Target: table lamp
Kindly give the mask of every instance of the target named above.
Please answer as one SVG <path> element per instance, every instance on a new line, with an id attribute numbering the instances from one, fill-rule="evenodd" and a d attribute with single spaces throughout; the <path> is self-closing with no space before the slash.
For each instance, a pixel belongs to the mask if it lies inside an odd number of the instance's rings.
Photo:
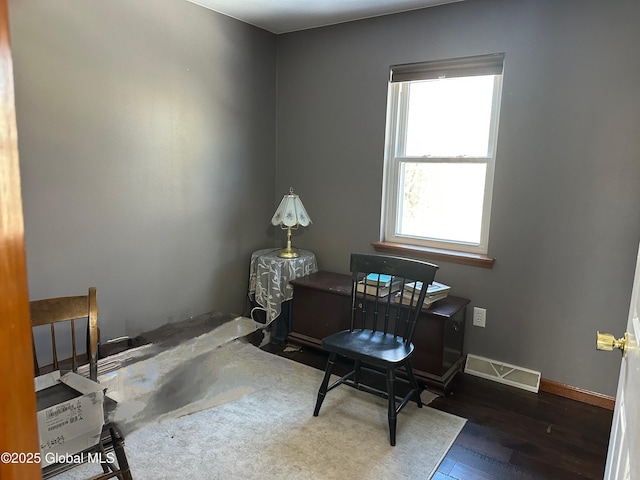
<path id="1" fill-rule="evenodd" d="M 278 252 L 278 256 L 282 258 L 297 258 L 299 255 L 296 249 L 291 246 L 291 231 L 296 229 L 301 225 L 305 227 L 312 223 L 298 195 L 294 193 L 293 188 L 290 188 L 289 194 L 285 194 L 272 218 L 271 223 L 275 226 L 279 226 L 283 229 L 287 229 L 287 243 L 286 247 Z"/>

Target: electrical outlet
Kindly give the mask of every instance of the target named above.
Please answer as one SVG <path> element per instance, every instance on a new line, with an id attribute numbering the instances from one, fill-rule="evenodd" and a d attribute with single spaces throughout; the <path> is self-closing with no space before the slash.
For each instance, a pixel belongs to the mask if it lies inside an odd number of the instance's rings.
<path id="1" fill-rule="evenodd" d="M 486 325 L 486 309 L 478 307 L 474 307 L 473 318 L 473 325 L 476 326 L 483 327 L 483 329 Z"/>

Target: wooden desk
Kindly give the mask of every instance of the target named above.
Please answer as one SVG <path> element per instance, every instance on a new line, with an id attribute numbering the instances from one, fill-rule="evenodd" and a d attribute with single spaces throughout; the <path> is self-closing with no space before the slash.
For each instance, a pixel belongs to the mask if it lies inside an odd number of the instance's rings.
<path id="1" fill-rule="evenodd" d="M 412 365 L 417 379 L 430 386 L 446 392 L 451 381 L 457 372 L 462 370 L 464 362 L 463 349 L 466 309 L 469 299 L 452 296 L 448 296 L 432 305 L 420 315 L 413 341 L 415 348 L 412 358 Z M 350 316 L 351 276 L 347 275 L 324 271 L 320 271 L 309 275 L 295 279 L 290 282 L 295 292 L 292 303 L 292 331 L 288 337 L 289 342 L 320 348 L 322 338 L 332 333 L 349 328 Z"/>

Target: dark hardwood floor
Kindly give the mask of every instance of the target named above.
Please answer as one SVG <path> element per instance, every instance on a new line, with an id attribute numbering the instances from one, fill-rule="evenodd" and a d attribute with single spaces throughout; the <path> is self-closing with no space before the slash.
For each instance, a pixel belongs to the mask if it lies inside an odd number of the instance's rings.
<path id="1" fill-rule="evenodd" d="M 611 411 L 543 392 L 536 394 L 464 374 L 456 376 L 451 395 L 439 397 L 431 403 L 431 407 L 468 419 L 467 423 L 435 474 L 433 480 L 483 480 L 558 479 L 567 480 L 602 479 L 603 475 L 612 416 Z M 323 370 L 326 363 L 326 356 L 323 352 L 310 348 L 288 351 L 281 345 L 268 344 L 262 349 Z"/>

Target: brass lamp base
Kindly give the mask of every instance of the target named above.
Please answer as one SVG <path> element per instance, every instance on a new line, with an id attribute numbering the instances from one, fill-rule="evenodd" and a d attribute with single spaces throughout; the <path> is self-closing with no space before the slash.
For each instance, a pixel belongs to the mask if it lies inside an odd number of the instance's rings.
<path id="1" fill-rule="evenodd" d="M 295 248 L 288 247 L 283 249 L 278 252 L 277 256 L 281 258 L 285 258 L 289 259 L 294 258 L 298 258 L 299 254 Z"/>
<path id="2" fill-rule="evenodd" d="M 292 228 L 287 226 L 287 243 L 286 247 L 278 252 L 277 257 L 290 259 L 299 257 L 299 254 L 296 249 L 292 247 L 291 240 L 291 232 Z"/>

